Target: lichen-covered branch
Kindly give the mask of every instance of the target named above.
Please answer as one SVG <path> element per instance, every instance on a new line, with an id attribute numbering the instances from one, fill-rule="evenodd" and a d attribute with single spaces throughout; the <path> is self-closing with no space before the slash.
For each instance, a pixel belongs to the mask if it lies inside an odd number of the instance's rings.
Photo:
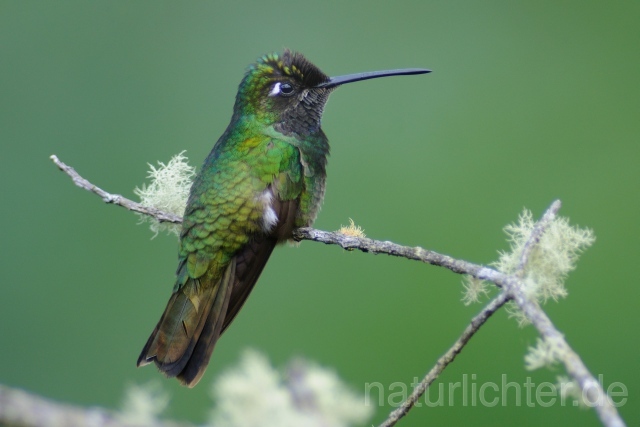
<path id="1" fill-rule="evenodd" d="M 528 263 L 532 251 L 535 245 L 539 243 L 541 237 L 544 233 L 557 214 L 557 213 L 561 207 L 561 201 L 556 199 L 547 210 L 540 220 L 536 224 L 529 238 L 525 244 L 521 254 L 517 269 L 516 275 L 520 278 L 522 278 Z"/>
<path id="2" fill-rule="evenodd" d="M 320 242 L 331 245 L 337 245 L 345 249 L 351 250 L 355 249 L 366 253 L 383 254 L 405 258 L 443 267 L 460 274 L 468 274 L 483 279 L 492 281 L 501 287 L 499 278 L 503 275 L 497 271 L 484 266 L 453 258 L 449 256 L 419 247 L 412 247 L 404 246 L 388 241 L 380 241 L 367 238 L 356 237 L 335 232 L 324 231 L 311 228 L 300 228 L 293 231 L 293 238 L 298 241 L 307 240 Z"/>
<path id="3" fill-rule="evenodd" d="M 506 293 L 515 303 L 541 335 L 545 341 L 554 347 L 554 354 L 564 365 L 568 373 L 578 384 L 588 402 L 592 403 L 604 426 L 611 427 L 621 427 L 625 425 L 601 385 L 589 371 L 578 355 L 569 345 L 562 334 L 553 324 L 550 319 L 535 300 L 528 298 L 525 288 L 521 280 L 508 280 L 503 283 L 503 288 Z M 549 226 L 555 218 L 561 206 L 561 201 L 555 200 L 535 226 L 528 240 L 524 246 L 515 276 L 519 279 L 522 279 L 531 252 Z"/>
<path id="4" fill-rule="evenodd" d="M 544 339 L 557 346 L 559 359 L 587 397 L 593 404 L 604 426 L 612 427 L 624 426 L 624 423 L 599 383 L 588 370 L 577 354 L 568 344 L 536 301 L 529 298 L 525 290 L 523 278 L 531 252 L 555 217 L 561 205 L 559 201 L 555 201 L 536 225 L 523 248 L 515 274 L 505 274 L 495 269 L 461 260 L 419 247 L 407 247 L 388 241 L 382 241 L 308 228 L 295 229 L 293 238 L 298 241 L 309 240 L 342 247 L 351 250 L 356 249 L 364 252 L 401 257 L 443 267 L 460 274 L 466 274 L 478 279 L 490 281 L 504 291 L 478 315 L 456 343 L 441 359 L 405 403 L 391 414 L 388 421 L 396 417 L 392 424 L 382 424 L 391 426 L 408 411 L 428 386 L 455 356 L 487 318 L 508 300 L 512 300 L 518 306 Z M 108 193 L 92 184 L 53 155 L 51 159 L 64 172 L 71 177 L 76 185 L 100 196 L 105 202 L 120 205 L 130 210 L 152 216 L 160 222 L 181 223 L 181 218 L 155 209 L 146 207 L 121 196 Z M 473 322 L 480 322 L 475 330 Z"/>
<path id="5" fill-rule="evenodd" d="M 114 204 L 125 208 L 129 210 L 154 217 L 160 222 L 166 222 L 178 224 L 182 222 L 182 218 L 177 215 L 170 214 L 154 208 L 144 206 L 120 195 L 108 193 L 82 177 L 71 167 L 60 161 L 56 155 L 51 155 L 50 159 L 55 163 L 57 167 L 71 178 L 76 186 L 98 195 L 105 203 Z"/>

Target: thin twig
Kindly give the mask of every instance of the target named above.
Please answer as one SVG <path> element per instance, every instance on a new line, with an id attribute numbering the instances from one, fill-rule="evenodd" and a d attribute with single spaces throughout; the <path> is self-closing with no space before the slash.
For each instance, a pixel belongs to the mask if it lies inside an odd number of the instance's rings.
<path id="1" fill-rule="evenodd" d="M 489 280 L 501 286 L 501 278 L 507 278 L 503 274 L 491 268 L 461 260 L 420 247 L 412 247 L 404 246 L 388 241 L 382 241 L 346 235 L 338 232 L 330 232 L 306 227 L 293 230 L 293 239 L 298 241 L 307 240 L 320 242 L 331 245 L 337 245 L 345 249 L 356 249 L 366 253 L 383 254 L 405 258 L 443 267 L 460 274 L 468 274 L 481 279 Z"/>
<path id="2" fill-rule="evenodd" d="M 395 425 L 401 418 L 405 416 L 420 398 L 426 390 L 438 377 L 443 371 L 456 357 L 462 350 L 467 343 L 485 322 L 500 308 L 510 299 L 505 292 L 501 292 L 498 296 L 491 301 L 479 314 L 475 316 L 451 348 L 442 356 L 438 360 L 435 365 L 418 385 L 414 389 L 410 396 L 396 409 L 387 418 L 379 427 L 390 427 Z"/>
<path id="3" fill-rule="evenodd" d="M 294 240 L 310 240 L 340 246 L 345 249 L 357 249 L 363 252 L 401 257 L 443 267 L 460 274 L 467 274 L 478 279 L 492 282 L 506 293 L 506 297 L 512 299 L 523 312 L 546 341 L 555 344 L 560 351 L 559 357 L 568 372 L 578 384 L 589 402 L 593 403 L 603 424 L 608 427 L 622 427 L 624 423 L 599 383 L 588 370 L 577 354 L 571 348 L 536 301 L 530 300 L 525 293 L 522 279 L 531 251 L 555 216 L 561 205 L 559 201 L 555 201 L 546 212 L 535 228 L 529 240 L 525 245 L 516 274 L 507 275 L 491 268 L 461 260 L 419 247 L 407 247 L 387 241 L 380 241 L 308 228 L 300 228 L 293 231 Z M 92 184 L 53 155 L 51 158 L 60 169 L 72 178 L 76 185 L 100 196 L 105 202 L 119 205 L 131 210 L 152 216 L 161 222 L 181 223 L 181 218 L 152 208 L 148 208 L 121 196 L 108 193 Z"/>
<path id="4" fill-rule="evenodd" d="M 68 175 L 73 181 L 75 185 L 99 196 L 106 203 L 118 205 L 132 211 L 148 215 L 154 217 L 160 222 L 168 222 L 178 224 L 182 223 L 182 218 L 176 215 L 164 212 L 158 209 L 144 206 L 120 195 L 108 193 L 90 182 L 81 176 L 71 167 L 60 161 L 56 155 L 51 155 L 50 158 L 57 166 L 62 171 Z"/>

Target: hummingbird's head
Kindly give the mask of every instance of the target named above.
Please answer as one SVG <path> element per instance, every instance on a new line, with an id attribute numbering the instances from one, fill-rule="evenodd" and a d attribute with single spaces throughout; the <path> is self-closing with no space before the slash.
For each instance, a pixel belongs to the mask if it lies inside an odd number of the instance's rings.
<path id="1" fill-rule="evenodd" d="M 387 76 L 421 74 L 431 72 L 425 69 L 404 69 L 369 72 L 333 77 L 329 77 L 302 55 L 285 49 L 282 54 L 270 54 L 261 58 L 249 68 L 239 87 L 234 110 L 234 121 L 244 116 L 253 116 L 263 123 L 274 126 L 276 130 L 286 135 L 290 134 L 307 135 L 320 131 L 321 117 L 329 95 L 333 90 L 342 84 Z"/>
<path id="2" fill-rule="evenodd" d="M 323 110 L 332 88 L 319 86 L 330 81 L 329 77 L 302 55 L 287 49 L 281 54 L 269 54 L 259 59 L 255 64 L 251 65 L 239 87 L 234 110 L 234 115 L 254 115 L 262 122 L 276 126 L 277 130 L 286 134 L 292 133 L 307 134 L 318 131 Z"/>

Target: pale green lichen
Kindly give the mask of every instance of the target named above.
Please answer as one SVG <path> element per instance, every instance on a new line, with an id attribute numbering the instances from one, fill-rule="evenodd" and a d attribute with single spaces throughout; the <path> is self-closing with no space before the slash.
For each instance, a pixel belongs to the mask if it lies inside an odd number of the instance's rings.
<path id="1" fill-rule="evenodd" d="M 557 347 L 554 342 L 544 339 L 538 338 L 537 343 L 535 347 L 529 347 L 528 352 L 525 356 L 525 366 L 527 370 L 534 370 L 543 367 L 550 367 L 558 363 L 558 352 Z"/>
<path id="2" fill-rule="evenodd" d="M 246 351 L 238 367 L 224 373 L 215 383 L 212 392 L 217 405 L 211 414 L 210 424 L 237 427 L 256 425 L 267 427 L 296 427 L 300 426 L 315 427 L 327 426 L 342 427 L 363 423 L 372 416 L 373 408 L 364 404 L 364 399 L 353 392 L 345 386 L 334 372 L 311 363 L 298 360 L 290 364 L 285 374 L 279 372 L 272 367 L 266 357 L 254 351 Z"/>
<path id="3" fill-rule="evenodd" d="M 140 197 L 140 202 L 143 206 L 152 207 L 168 213 L 183 216 L 195 172 L 195 168 L 189 165 L 183 151 L 175 156 L 166 164 L 159 162 L 157 168 L 149 164 L 150 169 L 147 177 L 152 181 L 148 185 L 144 184 L 140 188 L 136 187 L 133 192 Z M 163 230 L 179 236 L 180 224 L 161 223 L 151 216 L 139 214 L 141 222 L 148 222 L 155 236 Z"/>
<path id="4" fill-rule="evenodd" d="M 479 302 L 481 297 L 488 295 L 488 285 L 486 281 L 481 280 L 469 275 L 465 275 L 463 278 L 463 295 L 462 302 L 467 306 L 473 303 Z"/>
<path id="5" fill-rule="evenodd" d="M 550 222 L 541 236 L 538 242 L 533 245 L 521 275 L 525 295 L 532 301 L 544 303 L 549 299 L 556 301 L 560 298 L 566 297 L 567 293 L 564 283 L 568 273 L 574 269 L 579 255 L 595 241 L 592 230 L 571 226 L 567 218 L 557 217 Z M 525 209 L 519 218 L 518 223 L 509 225 L 504 228 L 510 244 L 510 250 L 499 253 L 499 260 L 491 264 L 500 272 L 511 275 L 517 273 L 520 266 L 522 256 L 525 246 L 530 239 L 536 225 L 531 212 Z M 462 301 L 466 305 L 480 300 L 481 295 L 488 293 L 483 281 L 465 276 L 463 283 L 464 288 Z M 522 327 L 530 322 L 516 304 L 510 302 L 505 306 L 509 316 L 514 318 Z"/>
<path id="6" fill-rule="evenodd" d="M 211 411 L 208 425 L 231 427 L 259 426 L 266 427 L 346 427 L 363 424 L 373 415 L 374 407 L 365 403 L 364 397 L 354 392 L 346 386 L 334 371 L 302 359 L 294 359 L 283 369 L 276 369 L 263 354 L 249 349 L 243 354 L 238 365 L 222 373 L 215 381 L 212 388 L 212 395 L 215 405 Z M 116 415 L 119 420 L 128 425 L 149 426 L 161 424 L 160 416 L 169 403 L 169 397 L 157 382 L 142 386 L 130 386 L 127 391 L 122 408 Z"/>
<path id="7" fill-rule="evenodd" d="M 122 410 L 118 414 L 118 418 L 122 421 L 130 425 L 155 425 L 158 421 L 158 416 L 167 408 L 169 401 L 169 396 L 161 387 L 158 383 L 151 383 L 146 385 L 132 385 L 128 387 L 126 392 Z"/>
<path id="8" fill-rule="evenodd" d="M 518 326 L 523 327 L 529 324 L 531 322 L 528 318 L 515 302 L 510 301 L 505 305 L 505 309 L 508 315 L 508 317 L 514 319 L 518 324 Z"/>
<path id="9" fill-rule="evenodd" d="M 595 241 L 593 231 L 569 225 L 568 218 L 556 217 L 548 226 L 538 242 L 532 247 L 523 275 L 524 290 L 530 299 L 543 303 L 550 299 L 556 300 L 567 295 L 564 282 L 569 272 L 573 270 L 580 254 Z M 536 224 L 530 211 L 526 210 L 520 215 L 518 223 L 506 226 L 504 230 L 508 237 L 511 247 L 509 252 L 501 252 L 499 260 L 493 264 L 498 270 L 506 274 L 514 274 L 518 268 L 523 250 L 533 231 Z"/>
<path id="10" fill-rule="evenodd" d="M 341 225 L 340 229 L 337 232 L 347 236 L 361 238 L 365 238 L 366 236 L 363 229 L 360 226 L 356 225 L 353 219 L 349 218 L 349 225 L 347 226 Z"/>

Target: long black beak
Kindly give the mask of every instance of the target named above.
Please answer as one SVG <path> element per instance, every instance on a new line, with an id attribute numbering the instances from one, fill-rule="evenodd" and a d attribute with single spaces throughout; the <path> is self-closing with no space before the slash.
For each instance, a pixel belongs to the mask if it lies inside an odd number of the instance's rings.
<path id="1" fill-rule="evenodd" d="M 432 71 L 428 69 L 412 68 L 408 68 L 406 69 L 386 70 L 382 71 L 366 72 L 333 77 L 331 77 L 329 81 L 316 85 L 317 88 L 332 88 L 347 83 L 371 79 L 390 76 L 403 75 L 407 75 L 426 74 Z"/>

